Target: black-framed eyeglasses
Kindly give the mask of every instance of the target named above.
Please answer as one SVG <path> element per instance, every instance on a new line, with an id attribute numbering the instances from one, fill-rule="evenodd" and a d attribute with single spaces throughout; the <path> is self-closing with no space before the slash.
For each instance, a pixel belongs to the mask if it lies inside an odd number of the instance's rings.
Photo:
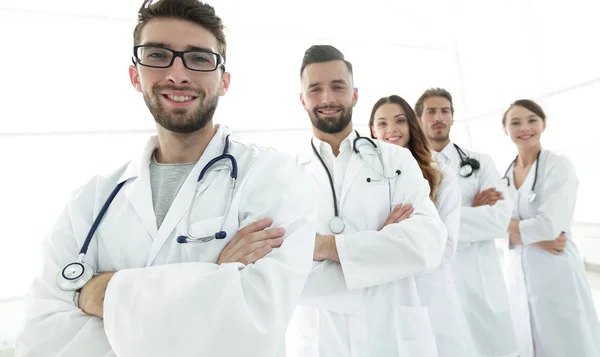
<path id="1" fill-rule="evenodd" d="M 167 68 L 171 66 L 176 58 L 180 57 L 185 67 L 191 71 L 208 72 L 215 71 L 221 64 L 224 69 L 224 60 L 221 54 L 205 50 L 176 51 L 164 47 L 148 45 L 138 45 L 133 48 L 134 52 L 134 56 L 133 60 L 134 64 L 139 64 L 143 66 L 155 68 Z"/>

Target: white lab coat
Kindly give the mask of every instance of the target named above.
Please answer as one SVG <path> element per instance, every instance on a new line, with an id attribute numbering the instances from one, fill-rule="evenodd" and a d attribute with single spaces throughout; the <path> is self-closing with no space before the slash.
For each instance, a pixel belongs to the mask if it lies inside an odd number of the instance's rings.
<path id="1" fill-rule="evenodd" d="M 594 303 L 581 259 L 572 238 L 572 220 L 577 195 L 578 181 L 573 165 L 566 157 L 555 154 L 547 150 L 543 150 L 539 159 L 530 170 L 529 174 L 518 190 L 514 186 L 514 176 L 512 166 L 506 176 L 510 181 L 509 191 L 514 203 L 513 219 L 522 221 L 519 224 L 523 245 L 511 245 L 506 263 L 506 278 L 520 346 L 520 357 L 532 357 L 534 348 L 536 357 L 600 357 L 600 328 Z M 536 246 L 536 242 L 555 239 L 561 232 L 565 232 L 567 237 L 567 245 L 563 253 L 557 257 Z M 534 181 L 536 166 L 538 167 L 537 181 L 535 185 L 536 199 L 530 204 L 528 198 Z"/>
<path id="2" fill-rule="evenodd" d="M 454 258 L 458 241 L 460 224 L 461 202 L 461 194 L 460 187 L 453 171 L 445 165 L 439 165 L 444 176 L 434 196 L 439 214 L 448 231 L 448 238 L 442 263 L 439 267 L 431 272 L 415 277 L 421 303 L 429 309 L 429 314 L 437 345 L 439 357 L 477 357 L 475 348 L 455 284 L 451 263 Z"/>
<path id="3" fill-rule="evenodd" d="M 342 190 L 339 194 L 340 212 L 346 224 L 345 231 L 335 237 L 341 264 L 330 260 L 315 264 L 308 280 L 292 326 L 288 331 L 288 356 L 349 357 L 437 357 L 435 342 L 426 307 L 421 306 L 415 282 L 414 275 L 435 269 L 440 264 L 447 239 L 447 232 L 429 196 L 429 187 L 411 153 L 403 148 L 376 140 L 385 163 L 385 170 L 376 152 L 365 139 L 358 147 L 372 169 L 355 154 L 351 155 L 343 181 Z M 332 192 L 326 172 L 316 156 L 312 153 L 299 157 L 304 169 L 310 173 L 315 186 L 314 198 L 318 201 L 318 234 L 330 235 L 329 222 L 334 215 Z M 409 203 L 414 206 L 414 214 L 408 219 L 381 229 L 390 212 L 391 207 Z M 401 176 L 391 179 L 392 201 L 390 206 L 388 180 L 367 183 L 367 177 L 381 177 L 372 170 L 393 177 L 396 170 L 401 170 Z"/>
<path id="4" fill-rule="evenodd" d="M 151 139 L 140 157 L 107 176 L 94 178 L 77 192 L 64 211 L 43 246 L 43 270 L 33 284 L 24 329 L 18 337 L 16 348 L 18 356 L 102 357 L 229 356 L 273 356 L 283 345 L 284 332 L 311 268 L 315 233 L 315 205 L 311 201 L 304 176 L 290 156 L 231 140 L 230 152 L 237 160 L 239 169 L 236 189 L 224 229 L 228 238 L 204 243 L 177 244 L 176 237 L 187 232 L 187 212 L 200 171 L 208 161 L 222 153 L 227 129 L 220 126 L 199 161 L 183 184 L 159 230 L 153 209 L 149 172 L 150 157 L 158 144 L 156 137 Z M 78 252 L 95 217 L 113 188 L 124 179 L 128 181 L 115 198 L 100 225 L 85 259 L 97 272 L 116 271 L 106 290 L 103 319 L 87 315 L 74 305 L 74 293 L 60 290 L 56 283 L 56 275 L 65 264 L 77 259 Z M 240 263 L 215 264 L 222 250 L 242 226 L 267 217 L 273 218 L 273 226 L 287 229 L 283 245 L 255 263 L 245 266 Z M 229 163 L 214 165 L 200 185 L 190 230 L 194 236 L 212 235 L 219 230 L 229 191 Z"/>
<path id="5" fill-rule="evenodd" d="M 460 167 L 460 158 L 453 144 L 449 143 L 441 152 L 435 154 L 436 160 L 450 166 L 457 175 L 462 195 L 462 205 L 459 240 L 456 255 L 452 263 L 456 285 L 470 329 L 479 355 L 489 357 L 516 356 L 518 348 L 510 310 L 505 282 L 494 239 L 507 237 L 506 230 L 510 220 L 512 205 L 500 176 L 491 158 L 487 155 L 462 148 L 467 155 L 478 160 L 481 168 L 465 179 L 457 173 Z M 475 197 L 479 192 L 492 187 L 503 192 L 505 199 L 497 202 L 494 206 L 471 207 Z"/>

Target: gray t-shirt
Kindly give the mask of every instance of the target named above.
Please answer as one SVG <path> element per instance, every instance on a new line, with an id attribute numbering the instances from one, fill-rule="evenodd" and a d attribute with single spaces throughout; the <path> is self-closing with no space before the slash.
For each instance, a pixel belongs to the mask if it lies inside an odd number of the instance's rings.
<path id="1" fill-rule="evenodd" d="M 174 164 L 161 164 L 157 163 L 153 154 L 150 164 L 150 177 L 153 203 L 157 226 L 160 227 L 167 213 L 179 190 L 196 163 Z"/>

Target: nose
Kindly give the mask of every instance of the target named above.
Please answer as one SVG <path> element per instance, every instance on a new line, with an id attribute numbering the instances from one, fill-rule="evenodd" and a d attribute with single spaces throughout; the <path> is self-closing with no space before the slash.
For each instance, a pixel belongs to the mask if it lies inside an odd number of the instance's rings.
<path id="1" fill-rule="evenodd" d="M 167 76 L 167 80 L 172 83 L 177 84 L 190 84 L 189 71 L 185 66 L 181 58 L 175 58 L 173 63 L 168 69 Z"/>
<path id="2" fill-rule="evenodd" d="M 321 96 L 321 104 L 325 105 L 326 104 L 330 104 L 334 102 L 333 96 L 330 90 L 328 89 L 326 89 L 322 91 Z"/>

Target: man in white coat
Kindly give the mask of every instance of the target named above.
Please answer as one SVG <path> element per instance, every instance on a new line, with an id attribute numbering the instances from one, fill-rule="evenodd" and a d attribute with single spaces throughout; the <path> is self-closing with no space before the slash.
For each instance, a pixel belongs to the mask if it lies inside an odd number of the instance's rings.
<path id="1" fill-rule="evenodd" d="M 438 87 L 424 91 L 415 105 L 415 111 L 435 152 L 434 156 L 437 161 L 452 168 L 457 175 L 461 189 L 463 206 L 461 214 L 459 241 L 453 265 L 456 285 L 471 332 L 480 355 L 488 357 L 510 357 L 517 356 L 517 343 L 509 307 L 507 291 L 494 239 L 507 237 L 506 231 L 511 217 L 512 207 L 510 200 L 506 199 L 506 188 L 491 158 L 485 154 L 464 149 L 450 141 L 449 135 L 453 120 L 454 110 L 451 93 Z"/>
<path id="2" fill-rule="evenodd" d="M 352 110 L 359 95 L 353 83 L 352 66 L 337 48 L 326 45 L 314 45 L 305 52 L 301 68 L 302 91 L 300 99 L 312 122 L 314 136 L 306 142 L 306 155 L 300 155 L 299 160 L 304 170 L 309 173 L 315 187 L 313 197 L 318 203 L 318 224 L 314 256 L 316 262 L 308 281 L 292 327 L 288 332 L 288 356 L 352 357 L 365 356 L 390 357 L 437 357 L 436 347 L 426 308 L 421 306 L 414 276 L 435 269 L 441 262 L 448 234 L 429 196 L 429 187 L 416 161 L 408 150 L 392 144 L 359 136 L 352 128 Z M 405 215 L 411 208 L 415 211 L 409 218 Z"/>
<path id="3" fill-rule="evenodd" d="M 219 96 L 225 95 L 231 76 L 225 70 L 226 44 L 221 21 L 211 6 L 195 0 L 161 0 L 142 4 L 134 34 L 134 63 L 129 70 L 132 85 L 141 93 L 157 124 L 158 136 L 150 138 L 140 156 L 108 175 L 95 177 L 76 192 L 44 243 L 42 273 L 34 280 L 24 327 L 16 342 L 17 356 L 110 357 L 213 356 L 217 357 L 272 356 L 281 348 L 286 328 L 311 268 L 315 233 L 315 208 L 303 174 L 291 157 L 229 139 L 228 128 L 213 125 L 212 119 Z M 81 263 L 89 264 L 95 275 L 78 293 L 63 286 L 74 283 L 61 278 L 72 273 L 62 267 L 76 260 L 95 218 L 104 215 Z M 104 214 L 99 213 L 112 192 L 116 193 Z M 224 159 L 215 163 L 210 161 L 220 156 Z"/>

